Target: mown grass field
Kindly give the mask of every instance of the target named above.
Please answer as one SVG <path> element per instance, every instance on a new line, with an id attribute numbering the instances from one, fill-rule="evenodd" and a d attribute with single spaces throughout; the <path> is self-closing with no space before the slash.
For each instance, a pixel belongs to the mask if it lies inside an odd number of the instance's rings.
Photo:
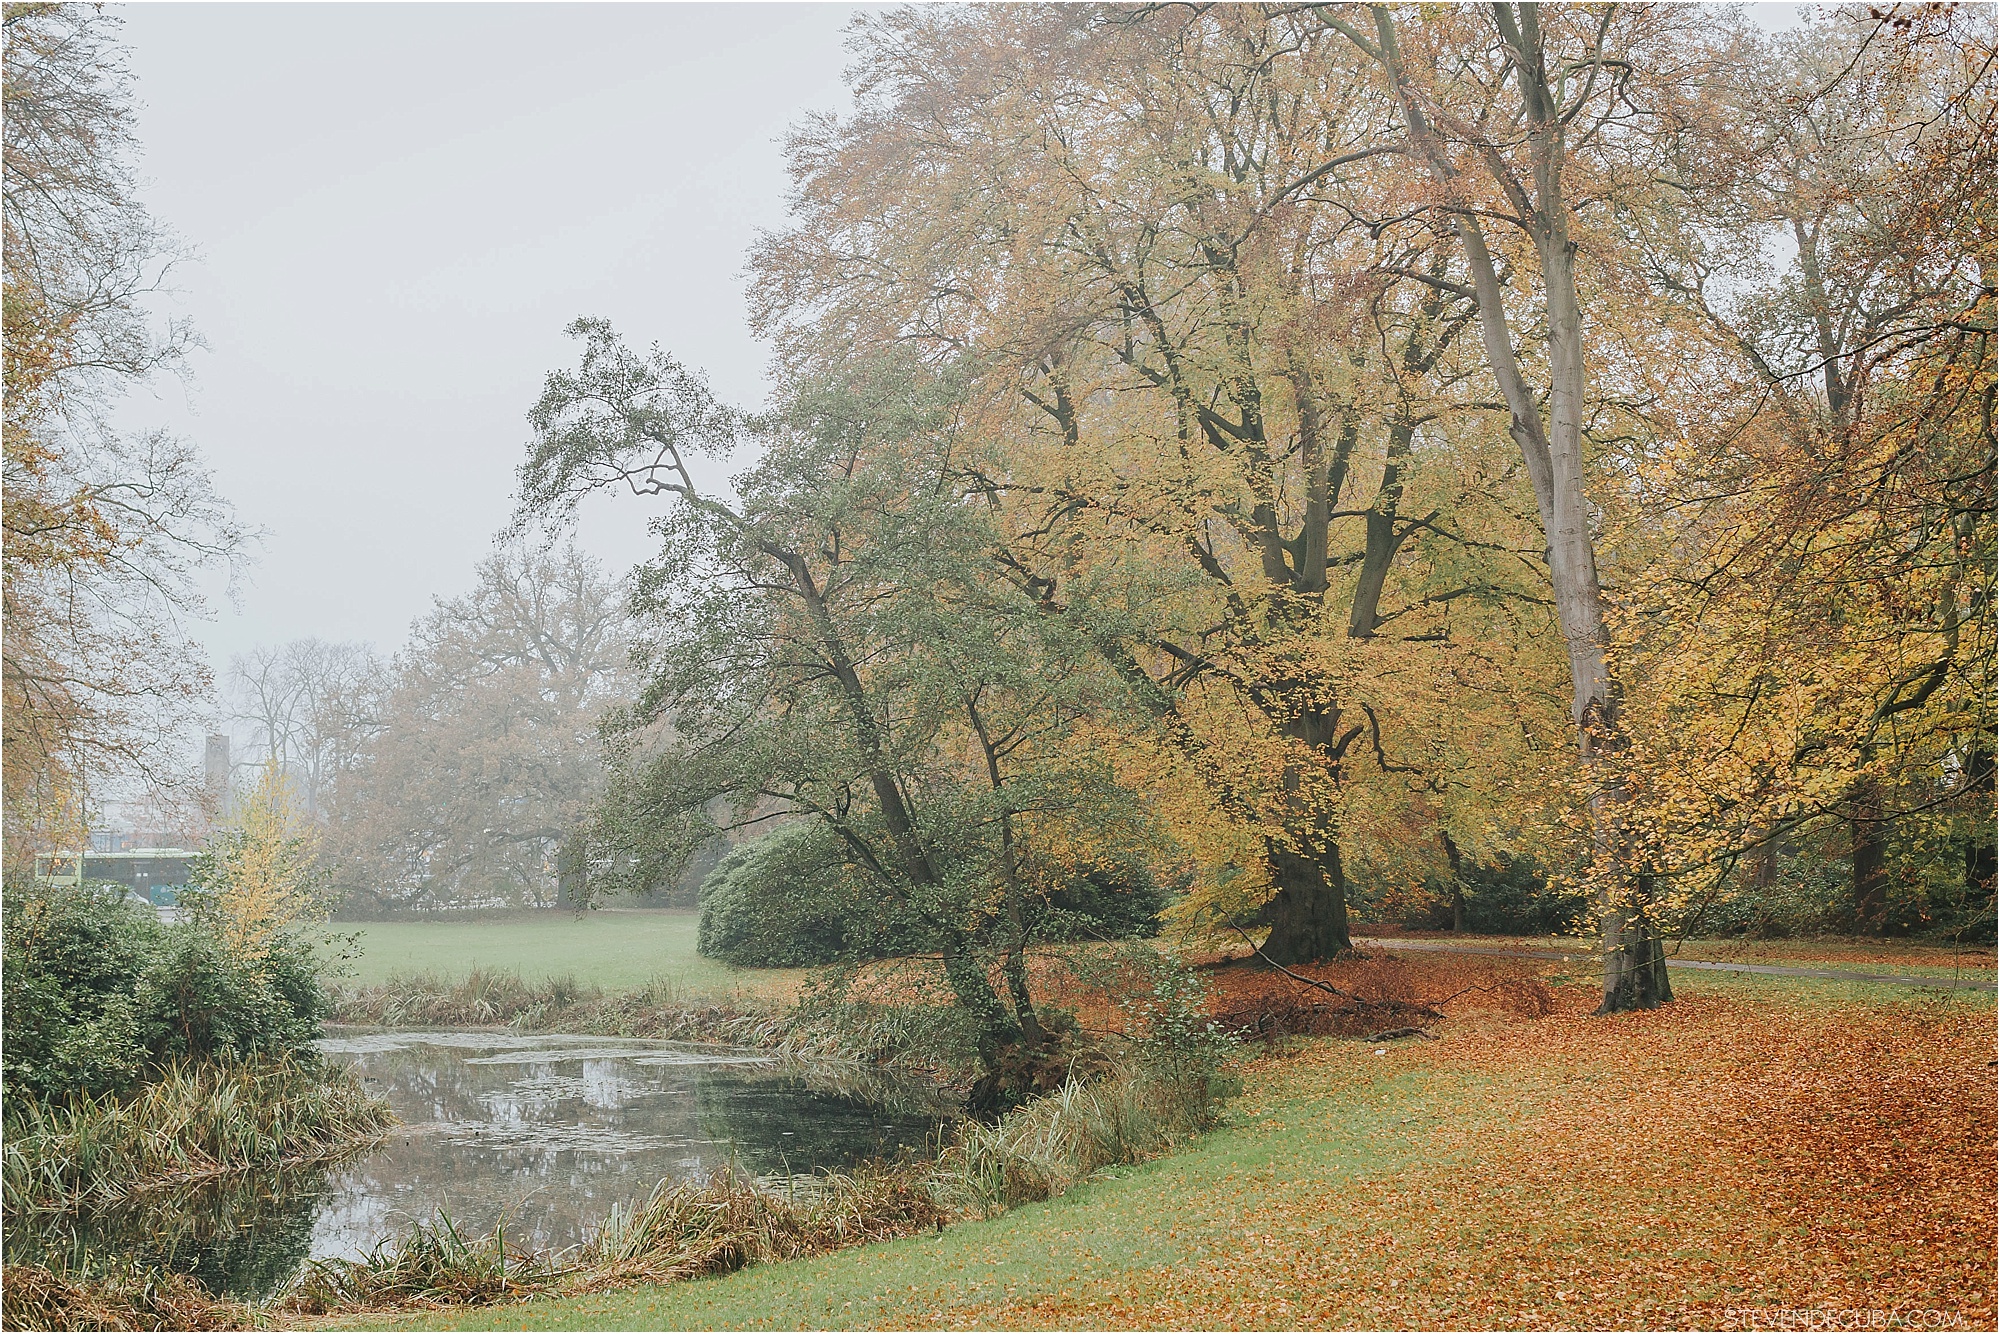
<path id="1" fill-rule="evenodd" d="M 369 1320 L 366 1327 L 573 1329 L 839 1328 L 1752 1327 L 1778 1307 L 1879 1327 L 1902 1310 L 1939 1327 L 1994 1325 L 1995 1041 L 1993 996 L 1704 976 L 1675 979 L 1680 1000 L 1656 1013 L 1592 1019 L 1592 989 L 1560 986 L 1555 1013 L 1535 1019 L 1476 1012 L 1439 1026 L 1439 1041 L 1294 1040 L 1291 1054 L 1252 1060 L 1224 1126 L 1172 1157 L 1106 1173 L 1062 1198 L 928 1236 L 747 1270 L 728 1277 L 509 1306 Z"/>
<path id="2" fill-rule="evenodd" d="M 802 974 L 799 970 L 737 969 L 702 958 L 696 951 L 698 914 L 692 910 L 610 909 L 581 915 L 553 912 L 520 912 L 448 920 L 341 924 L 338 930 L 359 935 L 362 953 L 354 963 L 356 985 L 375 985 L 396 974 L 426 973 L 451 981 L 477 968 L 516 973 L 529 982 L 565 975 L 612 990 L 636 987 L 663 976 L 695 995 L 747 992 L 762 995 L 788 994 Z M 1925 976 L 1994 977 L 1994 948 L 1830 938 L 1792 941 L 1691 940 L 1678 945 L 1675 957 Z M 1462 935 L 1423 933 L 1425 939 L 1493 947 L 1535 950 L 1587 948 L 1589 943 L 1566 938 Z M 1374 934 L 1382 929 L 1363 927 L 1356 934 Z"/>
<path id="3" fill-rule="evenodd" d="M 338 924 L 339 932 L 357 934 L 361 950 L 349 985 L 376 985 L 398 974 L 425 974 L 447 981 L 458 981 L 474 969 L 514 973 L 531 982 L 565 976 L 610 990 L 635 988 L 663 978 L 691 997 L 788 994 L 800 975 L 797 970 L 739 970 L 701 957 L 696 951 L 698 915 L 690 910 L 603 910 L 581 915 L 555 912 L 506 913 L 476 919 Z"/>

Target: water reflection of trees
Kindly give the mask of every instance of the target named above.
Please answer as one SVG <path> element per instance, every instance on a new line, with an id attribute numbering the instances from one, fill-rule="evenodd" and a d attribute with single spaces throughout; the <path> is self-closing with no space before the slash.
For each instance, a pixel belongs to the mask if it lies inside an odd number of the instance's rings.
<path id="1" fill-rule="evenodd" d="M 696 1100 L 702 1127 L 712 1138 L 732 1146 L 735 1159 L 753 1173 L 787 1176 L 819 1169 L 844 1169 L 866 1159 L 892 1156 L 905 1149 L 921 1147 L 931 1138 L 943 1114 L 933 1090 L 883 1072 L 859 1066 L 794 1064 L 758 1077 L 699 1081 Z"/>
<path id="2" fill-rule="evenodd" d="M 238 1174 L 194 1188 L 149 1193 L 101 1211 L 15 1218 L 5 1231 L 5 1254 L 9 1264 L 35 1261 L 74 1273 L 99 1273 L 131 1266 L 190 1274 L 215 1293 L 253 1299 L 273 1293 L 296 1272 L 310 1251 L 316 1208 L 326 1193 L 331 1167 L 322 1165 L 250 1174 Z"/>

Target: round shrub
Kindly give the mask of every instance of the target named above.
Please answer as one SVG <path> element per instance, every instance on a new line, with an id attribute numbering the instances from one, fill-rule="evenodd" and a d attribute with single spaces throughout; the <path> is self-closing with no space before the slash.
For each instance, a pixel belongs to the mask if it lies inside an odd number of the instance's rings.
<path id="1" fill-rule="evenodd" d="M 701 883 L 698 953 L 747 968 L 815 966 L 849 958 L 913 952 L 921 948 L 924 934 L 888 895 L 872 890 L 844 864 L 834 834 L 821 824 L 804 822 L 788 825 L 728 852 Z"/>

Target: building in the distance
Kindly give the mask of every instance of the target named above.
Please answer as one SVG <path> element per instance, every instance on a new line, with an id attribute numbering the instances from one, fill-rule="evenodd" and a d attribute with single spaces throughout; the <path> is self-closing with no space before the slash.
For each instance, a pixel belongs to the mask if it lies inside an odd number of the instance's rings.
<path id="1" fill-rule="evenodd" d="M 189 849 L 174 847 L 137 847 L 125 850 L 99 852 L 94 848 L 88 853 L 43 854 L 36 858 L 37 882 L 50 885 L 113 884 L 121 886 L 131 895 L 161 910 L 172 910 L 189 882 L 190 863 L 197 854 Z"/>

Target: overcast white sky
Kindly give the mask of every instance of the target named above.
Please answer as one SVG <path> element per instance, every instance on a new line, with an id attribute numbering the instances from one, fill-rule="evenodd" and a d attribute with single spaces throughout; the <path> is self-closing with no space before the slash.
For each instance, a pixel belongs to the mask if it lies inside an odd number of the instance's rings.
<path id="1" fill-rule="evenodd" d="M 848 5 L 570 4 L 155 4 L 119 6 L 136 79 L 147 203 L 200 257 L 178 274 L 176 305 L 206 337 L 187 393 L 169 381 L 124 407 L 131 425 L 166 425 L 200 444 L 223 494 L 268 537 L 239 601 L 196 629 L 219 669 L 246 647 L 311 635 L 395 647 L 433 595 L 460 593 L 508 515 L 513 475 L 543 374 L 571 357 L 561 327 L 579 313 L 607 315 L 635 342 L 660 341 L 742 404 L 760 400 L 765 352 L 747 331 L 742 273 L 756 231 L 784 222 L 786 126 L 812 111 L 843 109 Z M 622 569 L 648 553 L 645 503 L 629 499 L 587 511 L 585 543 Z"/>

